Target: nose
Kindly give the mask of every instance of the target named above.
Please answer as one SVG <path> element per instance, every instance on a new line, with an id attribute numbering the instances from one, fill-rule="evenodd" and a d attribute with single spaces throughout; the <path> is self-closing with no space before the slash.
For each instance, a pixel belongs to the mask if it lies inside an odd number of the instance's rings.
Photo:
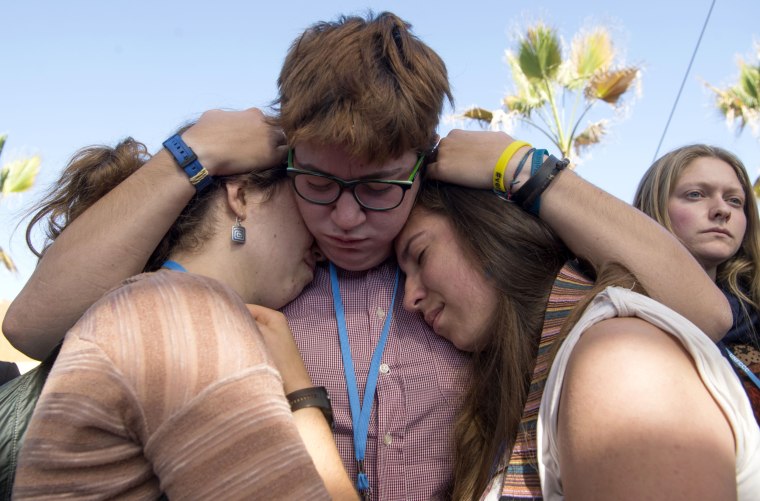
<path id="1" fill-rule="evenodd" d="M 411 275 L 407 274 L 405 282 L 403 306 L 407 311 L 414 312 L 419 310 L 421 301 L 423 300 L 426 295 L 425 288 L 415 275 Z"/>
<path id="2" fill-rule="evenodd" d="M 349 231 L 361 225 L 366 219 L 366 214 L 354 197 L 349 189 L 343 191 L 334 204 L 331 217 L 336 226 L 345 231 Z"/>
<path id="3" fill-rule="evenodd" d="M 714 219 L 724 220 L 725 223 L 730 219 L 731 215 L 731 208 L 726 201 L 721 198 L 714 205 L 711 209 L 711 218 Z"/>

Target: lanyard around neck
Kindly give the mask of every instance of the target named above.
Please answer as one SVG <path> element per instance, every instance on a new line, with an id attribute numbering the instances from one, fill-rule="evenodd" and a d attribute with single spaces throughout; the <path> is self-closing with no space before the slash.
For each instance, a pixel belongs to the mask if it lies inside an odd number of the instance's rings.
<path id="1" fill-rule="evenodd" d="M 744 373 L 757 388 L 760 389 L 760 378 L 751 371 L 723 342 L 719 342 L 719 347 L 721 351 L 737 369 Z"/>
<path id="2" fill-rule="evenodd" d="M 187 270 L 180 264 L 175 261 L 171 260 L 168 260 L 163 263 L 162 268 L 166 268 L 171 270 L 183 272 L 187 272 Z"/>
<path id="3" fill-rule="evenodd" d="M 373 354 L 367 378 L 362 406 L 360 401 L 346 324 L 344 307 L 340 292 L 336 268 L 330 263 L 330 276 L 334 307 L 336 315 L 341 350 L 352 419 L 355 455 L 358 465 L 357 486 L 362 495 L 366 498 L 369 492 L 369 483 L 364 470 L 364 461 L 368 429 L 381 360 L 391 323 L 392 316 L 399 279 L 399 271 L 397 266 L 392 299 L 380 337 Z"/>

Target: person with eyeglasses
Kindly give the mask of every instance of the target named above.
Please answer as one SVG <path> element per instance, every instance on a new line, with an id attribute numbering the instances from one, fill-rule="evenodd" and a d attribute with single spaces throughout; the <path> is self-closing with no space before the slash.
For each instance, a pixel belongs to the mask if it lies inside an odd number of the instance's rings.
<path id="1" fill-rule="evenodd" d="M 8 312 L 2 329 L 17 348 L 39 357 L 51 349 L 88 306 L 119 281 L 141 270 L 154 247 L 195 192 L 190 182 L 272 165 L 273 156 L 288 167 L 299 211 L 325 258 L 312 281 L 294 301 L 282 308 L 314 385 L 327 387 L 334 412 L 334 436 L 345 468 L 365 500 L 422 500 L 447 498 L 451 488 L 453 461 L 452 428 L 471 377 L 470 356 L 436 334 L 420 314 L 404 310 L 404 277 L 398 267 L 392 248 L 414 205 L 424 164 L 430 176 L 468 185 L 467 173 L 492 161 L 489 155 L 482 156 L 480 140 L 489 141 L 487 133 L 476 134 L 463 153 L 450 148 L 438 153 L 439 162 L 456 153 L 460 169 L 441 170 L 431 153 L 438 140 L 436 129 L 446 100 L 453 101 L 444 63 L 436 53 L 413 34 L 409 23 L 388 12 L 314 24 L 295 40 L 286 57 L 278 81 L 279 93 L 273 118 L 266 118 L 259 110 L 206 112 L 182 137 L 202 167 L 186 174 L 164 150 L 79 218 L 57 238 Z M 635 272 L 653 239 L 667 249 L 676 242 L 665 233 L 656 233 L 628 206 L 575 177 L 573 183 L 550 187 L 544 195 L 567 210 L 552 213 L 546 220 L 550 226 L 571 229 L 560 234 L 570 244 L 592 248 L 597 258 L 622 259 Z M 674 262 L 666 256 L 661 260 L 646 260 L 643 276 L 651 293 L 712 335 L 721 337 L 732 321 L 724 295 L 707 287 L 686 298 L 673 281 L 658 281 L 661 276 L 692 276 L 701 287 L 695 263 L 679 259 Z M 497 171 L 514 173 L 521 156 L 511 146 L 499 159 Z M 114 214 L 130 214 L 116 227 Z"/>
<path id="2" fill-rule="evenodd" d="M 375 179 L 371 178 L 348 181 L 313 170 L 306 170 L 295 167 L 294 160 L 294 150 L 289 148 L 287 173 L 293 180 L 293 186 L 296 193 L 305 200 L 318 205 L 331 205 L 340 197 L 344 189 L 350 189 L 357 203 L 366 210 L 385 211 L 394 209 L 400 205 L 406 193 L 413 185 L 415 179 L 420 172 L 425 155 L 420 154 L 408 179 L 404 180 Z"/>

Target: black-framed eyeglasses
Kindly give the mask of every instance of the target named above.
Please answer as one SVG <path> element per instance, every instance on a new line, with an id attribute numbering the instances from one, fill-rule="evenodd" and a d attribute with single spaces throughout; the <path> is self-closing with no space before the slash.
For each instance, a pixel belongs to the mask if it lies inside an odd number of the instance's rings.
<path id="1" fill-rule="evenodd" d="M 376 211 L 385 211 L 394 209 L 401 204 L 407 191 L 412 187 L 416 177 L 421 170 L 425 154 L 420 154 L 412 172 L 407 180 L 396 180 L 366 179 L 347 181 L 337 177 L 313 171 L 296 168 L 293 163 L 294 149 L 289 149 L 287 172 L 291 178 L 296 193 L 302 198 L 312 203 L 323 205 L 333 204 L 340 196 L 344 189 L 350 188 L 355 199 L 360 206 L 366 209 Z"/>

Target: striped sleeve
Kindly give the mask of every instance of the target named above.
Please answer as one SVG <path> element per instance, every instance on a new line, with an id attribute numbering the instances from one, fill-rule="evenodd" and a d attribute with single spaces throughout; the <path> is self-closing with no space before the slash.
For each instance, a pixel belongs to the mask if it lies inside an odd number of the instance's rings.
<path id="1" fill-rule="evenodd" d="M 59 497 L 145 499 L 158 497 L 162 492 L 175 499 L 260 499 L 327 498 L 326 492 L 293 423 L 277 371 L 272 367 L 254 323 L 240 299 L 229 289 L 213 281 L 193 275 L 165 271 L 138 277 L 107 295 L 92 307 L 68 334 L 38 403 L 22 448 L 14 495 L 18 499 L 49 499 Z"/>

